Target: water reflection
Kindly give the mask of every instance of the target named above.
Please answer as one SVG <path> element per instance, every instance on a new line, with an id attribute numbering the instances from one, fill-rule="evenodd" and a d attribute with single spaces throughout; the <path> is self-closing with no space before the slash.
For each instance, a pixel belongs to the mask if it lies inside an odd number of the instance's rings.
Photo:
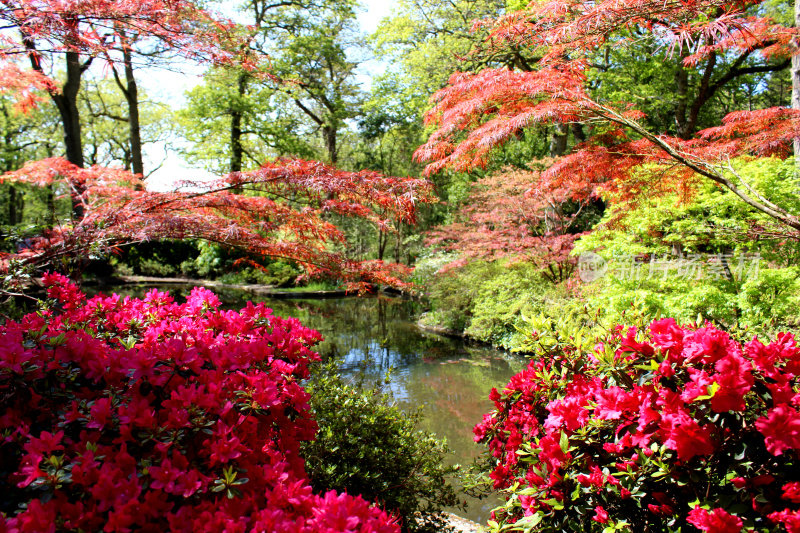
<path id="1" fill-rule="evenodd" d="M 272 300 L 251 295 L 241 291 L 216 290 L 225 307 L 240 308 L 247 300 L 265 301 L 277 315 L 297 317 L 306 325 L 321 332 L 324 340 L 317 348 L 322 357 L 340 357 L 342 374 L 353 379 L 363 379 L 368 383 L 381 381 L 391 369 L 391 379 L 386 387 L 400 406 L 409 409 L 423 406 L 423 429 L 445 437 L 454 454 L 451 461 L 468 465 L 481 451 L 472 438 L 472 428 L 492 406 L 487 398 L 490 388 L 503 386 L 513 374 L 521 370 L 524 362 L 519 359 L 485 347 L 466 344 L 461 341 L 425 332 L 416 327 L 412 319 L 418 310 L 415 303 L 396 298 L 379 297 L 312 300 Z M 468 511 L 458 513 L 483 524 L 488 518 L 489 510 L 498 504 L 498 500 L 486 501 L 469 500 Z M 187 295 L 186 287 L 168 287 L 175 298 Z M 120 292 L 141 295 L 147 289 L 126 287 Z"/>

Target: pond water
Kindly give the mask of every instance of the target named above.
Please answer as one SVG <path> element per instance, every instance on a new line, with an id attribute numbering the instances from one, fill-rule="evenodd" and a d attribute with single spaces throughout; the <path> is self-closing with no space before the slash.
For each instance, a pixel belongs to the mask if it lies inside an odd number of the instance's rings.
<path id="1" fill-rule="evenodd" d="M 391 380 L 387 386 L 398 405 L 406 409 L 423 408 L 423 428 L 445 438 L 454 453 L 450 461 L 466 466 L 480 454 L 481 448 L 473 442 L 472 428 L 492 406 L 487 397 L 491 388 L 503 386 L 513 374 L 521 370 L 525 363 L 520 359 L 484 346 L 471 345 L 462 341 L 426 332 L 416 326 L 414 320 L 418 309 L 415 303 L 398 298 L 383 297 L 287 300 L 270 299 L 235 290 L 215 290 L 226 308 L 240 308 L 247 300 L 264 301 L 277 315 L 297 317 L 307 326 L 319 330 L 325 340 L 317 348 L 322 355 L 336 355 L 342 358 L 341 371 L 346 376 L 355 377 L 363 372 L 368 383 L 380 380 L 391 370 Z M 491 509 L 500 503 L 499 499 L 481 500 L 466 498 L 468 505 L 467 511 L 452 510 L 460 515 L 485 524 Z M 149 288 L 144 286 L 125 286 L 113 290 L 120 293 L 141 296 Z M 187 287 L 159 285 L 159 290 L 169 290 L 177 299 L 188 293 Z"/>

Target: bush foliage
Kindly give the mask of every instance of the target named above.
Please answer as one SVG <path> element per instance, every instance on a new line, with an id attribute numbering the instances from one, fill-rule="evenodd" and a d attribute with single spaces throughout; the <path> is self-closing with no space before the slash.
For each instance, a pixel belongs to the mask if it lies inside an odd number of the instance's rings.
<path id="1" fill-rule="evenodd" d="M 50 306 L 0 328 L 0 488 L 0 531 L 177 531 L 398 532 L 394 518 L 358 497 L 329 491 L 318 496 L 312 492 L 299 451 L 301 441 L 313 439 L 317 426 L 309 411 L 309 395 L 298 382 L 308 376 L 308 363 L 317 357 L 309 348 L 319 340 L 319 334 L 300 325 L 297 320 L 276 318 L 263 304 L 249 304 L 239 312 L 221 310 L 215 294 L 196 287 L 185 304 L 178 305 L 166 294 L 153 290 L 143 299 L 100 296 L 88 299 L 62 275 L 47 275 Z"/>
<path id="2" fill-rule="evenodd" d="M 377 388 L 364 388 L 346 383 L 338 374 L 334 364 L 321 371 L 316 370 L 307 388 L 311 395 L 311 410 L 320 427 L 315 440 L 303 443 L 301 450 L 311 484 L 316 492 L 331 490 L 360 496 L 369 501 L 378 502 L 383 508 L 399 517 L 404 531 L 433 533 L 446 530 L 445 519 L 441 512 L 444 507 L 458 505 L 457 494 L 449 479 L 455 472 L 455 468 L 442 465 L 448 451 L 446 444 L 434 435 L 418 429 L 421 413 L 405 413 Z"/>
<path id="3" fill-rule="evenodd" d="M 495 488 L 508 491 L 507 505 L 495 511 L 492 531 L 684 531 L 737 532 L 744 527 L 757 531 L 800 531 L 800 394 L 800 350 L 792 334 L 780 334 L 768 345 L 755 338 L 743 344 L 715 327 L 679 326 L 672 318 L 652 322 L 646 329 L 616 327 L 597 341 L 579 331 L 543 332 L 540 351 L 547 356 L 532 360 L 524 371 L 514 376 L 502 392 L 493 389 L 491 396 L 496 408 L 475 429 L 476 439 L 488 445 L 496 465 L 490 475 Z M 530 329 L 531 343 L 536 343 L 541 332 Z"/>
<path id="4" fill-rule="evenodd" d="M 737 325 L 757 326 L 773 330 L 790 328 L 800 324 L 800 271 L 796 266 L 800 253 L 798 241 L 776 232 L 765 215 L 756 212 L 733 194 L 714 185 L 703 183 L 693 188 L 689 197 L 675 193 L 662 198 L 643 199 L 634 207 L 611 206 L 603 220 L 591 233 L 578 240 L 574 253 L 596 252 L 609 262 L 609 273 L 601 279 L 585 285 L 582 291 L 591 309 L 602 309 L 610 316 L 619 316 L 633 307 L 653 317 L 669 316 L 681 321 L 695 321 L 697 317 L 730 327 Z M 800 208 L 796 193 L 798 186 L 793 160 L 782 161 L 774 158 L 740 159 L 730 162 L 750 184 L 771 198 L 780 200 L 794 209 Z M 675 267 L 688 260 L 682 274 L 677 269 L 650 272 L 647 264 L 652 260 L 667 261 Z M 638 261 L 636 276 L 621 264 L 633 258 Z M 728 272 L 719 269 L 719 258 L 728 262 Z"/>
<path id="5" fill-rule="evenodd" d="M 497 261 L 488 263 L 471 263 L 461 268 L 443 272 L 425 279 L 431 310 L 421 319 L 424 324 L 439 326 L 465 333 L 475 339 L 506 348 L 515 348 L 525 340 L 520 337 L 517 329 L 523 322 L 523 317 L 557 307 L 572 305 L 567 298 L 569 292 L 564 285 L 554 285 L 544 277 L 537 267 L 529 263 Z"/>

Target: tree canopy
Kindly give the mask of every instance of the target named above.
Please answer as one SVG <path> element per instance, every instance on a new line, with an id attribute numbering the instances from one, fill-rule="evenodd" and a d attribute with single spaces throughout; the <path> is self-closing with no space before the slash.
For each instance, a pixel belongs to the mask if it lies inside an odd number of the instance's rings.
<path id="1" fill-rule="evenodd" d="M 709 103 L 728 85 L 745 76 L 787 70 L 797 30 L 767 17 L 765 1 L 724 2 L 720 1 L 675 2 L 632 0 L 623 2 L 607 1 L 588 3 L 573 1 L 533 2 L 525 9 L 477 25 L 490 31 L 486 45 L 491 51 L 526 50 L 532 59 L 525 68 L 486 68 L 477 73 L 455 73 L 447 87 L 434 94 L 435 107 L 427 114 L 427 123 L 437 128 L 415 156 L 426 163 L 428 176 L 447 168 L 465 171 L 486 165 L 496 147 L 514 139 L 527 128 L 541 124 L 578 124 L 587 130 L 580 135 L 578 147 L 542 174 L 543 182 L 555 187 L 571 183 L 582 189 L 588 184 L 620 201 L 688 186 L 698 175 L 730 189 L 745 202 L 795 231 L 800 229 L 800 218 L 753 189 L 727 162 L 736 155 L 788 155 L 792 140 L 800 135 L 797 111 L 780 106 L 761 109 L 730 109 L 722 122 L 698 131 Z M 604 73 L 612 67 L 612 49 L 635 50 L 654 55 L 673 72 L 674 92 L 669 94 L 672 125 L 667 129 L 652 127 L 654 118 L 640 110 L 639 95 L 627 93 L 622 101 L 618 91 L 604 92 Z M 656 164 L 657 171 L 639 172 L 645 164 Z"/>
<path id="2" fill-rule="evenodd" d="M 5 87 L 30 102 L 35 90 L 44 90 L 55 103 L 63 130 L 66 159 L 54 157 L 28 163 L 3 175 L 2 181 L 55 188 L 73 198 L 73 221 L 48 228 L 16 254 L 4 254 L 4 269 L 19 260 L 22 264 L 43 266 L 62 256 L 105 251 L 116 245 L 154 239 L 198 238 L 240 248 L 260 256 L 290 259 L 306 267 L 307 273 L 338 277 L 358 288 L 367 283 L 399 284 L 403 269 L 378 262 L 360 262 L 349 259 L 344 248 L 345 234 L 333 224 L 331 216 L 364 218 L 384 229 L 397 222 L 414 223 L 416 203 L 433 201 L 428 184 L 422 179 L 385 177 L 373 172 L 343 172 L 331 166 L 304 160 L 269 160 L 269 154 L 252 154 L 254 170 L 242 173 L 242 139 L 235 139 L 230 173 L 215 182 L 191 185 L 184 192 L 157 193 L 144 190 L 140 176 L 117 168 L 96 165 L 83 169 L 84 162 L 107 163 L 100 153 L 120 154 L 125 167 L 138 171 L 133 153 L 143 140 L 140 132 L 114 147 L 113 135 L 99 129 L 99 117 L 125 120 L 133 129 L 135 112 L 138 129 L 138 98 L 131 72 L 131 38 L 156 40 L 166 52 L 210 61 L 221 69 L 235 69 L 233 80 L 272 79 L 272 92 L 283 94 L 312 119 L 318 118 L 328 160 L 336 162 L 336 135 L 349 112 L 344 109 L 351 65 L 345 57 L 336 33 L 323 30 L 329 22 L 345 29 L 352 16 L 352 4 L 271 6 L 253 1 L 257 27 L 246 28 L 218 20 L 192 2 L 99 2 L 92 5 L 42 1 L 5 5 L 0 17 L 19 32 L 18 40 L 9 37 L 1 55 L 6 73 Z M 130 108 L 127 116 L 114 112 L 100 94 L 85 99 L 83 113 L 92 116 L 92 136 L 82 132 L 79 94 L 83 86 L 82 77 L 95 60 L 124 64 L 127 84 L 114 68 L 113 75 Z M 254 52 L 265 53 L 274 46 L 286 46 L 285 58 L 265 72 Z M 57 64 L 63 57 L 66 67 L 66 81 L 60 85 Z M 28 58 L 32 67 L 25 72 L 15 58 L 21 55 Z M 328 44 L 319 48 L 312 44 L 323 37 Z M 246 93 L 239 82 L 238 97 Z"/>

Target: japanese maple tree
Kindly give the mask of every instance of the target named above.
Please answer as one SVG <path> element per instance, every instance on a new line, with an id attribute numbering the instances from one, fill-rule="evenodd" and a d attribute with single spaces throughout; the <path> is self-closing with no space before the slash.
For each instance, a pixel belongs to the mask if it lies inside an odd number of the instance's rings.
<path id="1" fill-rule="evenodd" d="M 336 276 L 359 287 L 366 283 L 399 283 L 405 269 L 377 262 L 351 262 L 342 251 L 345 234 L 332 223 L 331 213 L 370 219 L 385 230 L 390 222 L 413 222 L 416 201 L 433 201 L 428 184 L 423 180 L 388 178 L 372 172 L 342 172 L 332 167 L 307 161 L 275 161 L 249 173 L 234 172 L 212 183 L 195 184 L 183 192 L 159 193 L 144 191 L 140 176 L 116 169 L 84 166 L 77 101 L 82 76 L 97 57 L 112 63 L 119 60 L 127 72 L 132 66 L 130 38 L 158 40 L 162 47 L 185 56 L 253 68 L 246 41 L 236 29 L 218 21 L 191 2 L 180 0 L 160 0 L 156 2 L 64 2 L 52 0 L 5 2 L 0 9 L 0 20 L 16 31 L 3 36 L 5 46 L 0 53 L 0 83 L 28 102 L 43 90 L 57 106 L 64 126 L 66 159 L 54 158 L 30 163 L 0 179 L 43 186 L 59 183 L 72 199 L 73 223 L 52 229 L 26 245 L 19 253 L 2 258 L 4 269 L 15 259 L 21 264 L 42 267 L 63 256 L 79 256 L 93 250 L 104 252 L 116 245 L 156 239 L 201 238 L 262 255 L 294 260 L 306 267 L 307 273 Z M 61 86 L 51 75 L 62 58 L 66 61 L 65 80 Z M 24 71 L 17 57 L 25 57 L 32 67 Z"/>
<path id="2" fill-rule="evenodd" d="M 521 260 L 532 261 L 541 268 L 548 279 L 557 282 L 567 278 L 574 268 L 574 261 L 569 255 L 575 240 L 582 235 L 580 216 L 591 210 L 592 196 L 585 191 L 563 187 L 557 190 L 530 187 L 532 183 L 538 183 L 539 171 L 528 171 L 509 168 L 481 179 L 473 185 L 473 191 L 453 223 L 437 227 L 428 232 L 428 245 L 460 253 L 458 259 L 446 267 L 451 268 L 460 266 L 473 259 L 492 259 L 507 258 L 514 261 Z"/>
<path id="3" fill-rule="evenodd" d="M 348 259 L 341 246 L 345 241 L 345 234 L 330 221 L 329 214 L 368 219 L 384 229 L 397 219 L 414 224 L 416 203 L 433 201 L 430 184 L 424 179 L 386 177 L 372 171 L 344 172 L 322 163 L 299 160 L 280 160 L 266 164 L 254 171 L 231 174 L 212 182 L 191 184 L 187 191 L 153 192 L 138 186 L 139 177 L 124 170 L 95 167 L 83 169 L 63 159 L 56 158 L 29 163 L 0 179 L 43 186 L 59 182 L 78 194 L 86 216 L 73 224 L 54 228 L 33 241 L 21 252 L 0 257 L 0 268 L 7 269 L 12 261 L 39 268 L 50 265 L 62 256 L 80 256 L 90 250 L 104 252 L 117 245 L 160 239 L 202 239 L 267 257 L 291 259 L 304 266 L 308 274 L 336 277 L 359 289 L 370 283 L 400 285 L 408 269 L 399 265 L 385 264 L 381 261 L 353 261 Z"/>
<path id="4" fill-rule="evenodd" d="M 603 0 L 591 3 L 578 0 L 544 0 L 530 3 L 526 10 L 511 13 L 497 20 L 478 23 L 491 28 L 485 47 L 489 54 L 504 50 L 524 51 L 527 58 L 525 69 L 488 68 L 476 73 L 453 73 L 448 86 L 437 92 L 426 122 L 438 128 L 415 154 L 418 160 L 427 162 L 427 175 L 446 169 L 465 171 L 486 165 L 494 149 L 518 136 L 522 130 L 538 124 L 579 124 L 587 134 L 570 153 L 540 175 L 539 184 L 557 189 L 566 182 L 582 183 L 589 191 L 605 193 L 611 200 L 621 202 L 678 188 L 689 193 L 693 179 L 706 178 L 726 187 L 755 209 L 768 215 L 793 234 L 800 229 L 800 218 L 749 185 L 730 163 L 731 158 L 742 155 L 789 155 L 793 139 L 800 136 L 800 111 L 780 107 L 733 111 L 717 126 L 698 131 L 704 110 L 726 85 L 744 76 L 788 69 L 799 29 L 776 23 L 764 15 L 766 2 L 758 0 L 723 1 L 719 0 Z M 636 105 L 640 95 L 628 94 L 625 102 L 605 97 L 596 91 L 598 72 L 606 68 L 597 60 L 611 48 L 633 48 L 647 40 L 665 64 L 674 66 L 674 127 L 664 131 L 651 127 L 649 119 Z"/>

